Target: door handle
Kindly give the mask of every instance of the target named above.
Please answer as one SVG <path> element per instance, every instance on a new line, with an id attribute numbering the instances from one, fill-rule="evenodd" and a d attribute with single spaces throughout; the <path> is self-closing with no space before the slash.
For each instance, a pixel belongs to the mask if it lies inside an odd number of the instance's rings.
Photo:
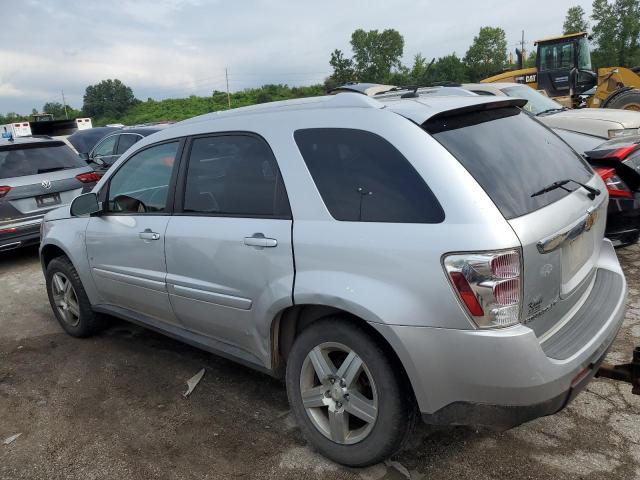
<path id="1" fill-rule="evenodd" d="M 144 231 L 139 233 L 139 238 L 143 239 L 144 240 L 159 240 L 160 236 L 160 234 L 155 232 L 153 232 L 149 229 L 145 229 Z"/>
<path id="2" fill-rule="evenodd" d="M 244 244 L 248 246 L 256 247 L 261 248 L 271 248 L 276 247 L 278 243 L 276 239 L 270 238 L 265 237 L 263 233 L 255 233 L 253 236 L 244 238 Z"/>

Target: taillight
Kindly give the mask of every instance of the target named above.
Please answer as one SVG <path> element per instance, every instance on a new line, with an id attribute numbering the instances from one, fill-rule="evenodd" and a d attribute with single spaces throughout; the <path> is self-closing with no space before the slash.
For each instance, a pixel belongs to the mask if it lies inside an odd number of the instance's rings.
<path id="1" fill-rule="evenodd" d="M 76 179 L 83 183 L 90 183 L 99 181 L 101 177 L 97 174 L 94 172 L 89 172 L 91 173 L 86 173 L 80 174 L 75 177 Z"/>
<path id="2" fill-rule="evenodd" d="M 605 183 L 610 197 L 617 198 L 633 198 L 633 194 L 629 188 L 617 174 L 614 168 L 596 167 L 595 170 L 601 177 Z"/>
<path id="3" fill-rule="evenodd" d="M 616 159 L 622 161 L 630 154 L 638 148 L 638 144 L 634 144 L 626 147 L 619 148 L 608 154 L 607 153 L 607 157 L 615 158 Z"/>
<path id="4" fill-rule="evenodd" d="M 1 198 L 8 194 L 11 189 L 11 187 L 7 186 L 0 186 L 0 198 Z"/>
<path id="5" fill-rule="evenodd" d="M 450 279 L 452 287 L 474 323 L 480 328 L 489 328 L 504 327 L 516 324 L 520 321 L 521 299 L 521 258 L 519 249 L 506 251 L 469 253 L 448 255 L 444 258 L 444 267 Z"/>

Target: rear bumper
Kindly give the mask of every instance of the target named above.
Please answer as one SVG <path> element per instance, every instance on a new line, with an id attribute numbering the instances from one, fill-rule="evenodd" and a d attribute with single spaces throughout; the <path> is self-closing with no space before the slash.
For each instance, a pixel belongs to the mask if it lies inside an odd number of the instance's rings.
<path id="1" fill-rule="evenodd" d="M 619 331 L 625 312 L 626 284 L 611 243 L 604 241 L 598 268 L 606 272 L 605 280 L 616 281 L 615 286 L 607 284 L 613 301 L 590 307 L 587 312 L 578 311 L 567 326 L 569 337 L 576 328 L 579 332 L 581 322 L 589 323 L 589 335 L 578 335 L 577 341 L 567 346 L 566 337 L 553 344 L 556 359 L 544 351 L 550 349 L 543 345 L 531 329 L 523 325 L 497 330 L 459 330 L 424 327 L 412 327 L 371 324 L 388 339 L 403 363 L 417 399 L 424 420 L 428 423 L 478 425 L 511 427 L 540 416 L 551 414 L 563 408 L 591 379 Z M 556 335 L 563 335 L 564 327 L 546 341 L 551 342 Z M 597 292 L 593 288 L 586 301 Z"/>
<path id="2" fill-rule="evenodd" d="M 0 251 L 18 248 L 38 243 L 40 238 L 40 227 L 43 216 L 32 217 L 26 220 L 20 220 L 4 222 L 0 222 Z"/>

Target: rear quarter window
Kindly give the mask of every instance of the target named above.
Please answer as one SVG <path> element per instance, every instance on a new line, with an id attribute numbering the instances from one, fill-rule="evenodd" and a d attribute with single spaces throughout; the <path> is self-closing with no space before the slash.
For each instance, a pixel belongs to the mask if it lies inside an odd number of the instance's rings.
<path id="1" fill-rule="evenodd" d="M 405 157 L 392 145 L 380 136 L 363 130 L 349 129 L 322 128 L 297 130 L 294 135 L 295 140 L 320 194 L 329 212 L 336 220 L 345 221 L 407 223 L 438 223 L 444 221 L 444 212 L 436 198 L 422 178 Z"/>
<path id="2" fill-rule="evenodd" d="M 463 165 L 491 198 L 506 219 L 518 217 L 542 208 L 566 196 L 577 187 L 573 185 L 567 186 L 567 190 L 557 189 L 535 197 L 531 195 L 554 182 L 566 179 L 572 179 L 582 183 L 587 182 L 594 174 L 586 162 L 553 132 L 515 107 L 508 107 L 437 118 L 428 121 L 422 126 Z"/>

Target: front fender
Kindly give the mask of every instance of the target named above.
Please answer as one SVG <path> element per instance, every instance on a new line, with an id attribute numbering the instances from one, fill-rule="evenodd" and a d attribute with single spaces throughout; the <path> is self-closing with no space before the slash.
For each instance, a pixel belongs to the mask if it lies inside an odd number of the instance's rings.
<path id="1" fill-rule="evenodd" d="M 89 300 L 92 305 L 100 303 L 101 298 L 95 285 L 91 274 L 86 250 L 85 239 L 85 232 L 89 221 L 89 217 L 75 217 L 62 220 L 48 221 L 43 222 L 43 229 L 40 247 L 40 258 L 44 273 L 45 268 L 43 255 L 43 251 L 48 247 L 53 246 L 61 250 L 70 260 L 77 271 Z"/>

